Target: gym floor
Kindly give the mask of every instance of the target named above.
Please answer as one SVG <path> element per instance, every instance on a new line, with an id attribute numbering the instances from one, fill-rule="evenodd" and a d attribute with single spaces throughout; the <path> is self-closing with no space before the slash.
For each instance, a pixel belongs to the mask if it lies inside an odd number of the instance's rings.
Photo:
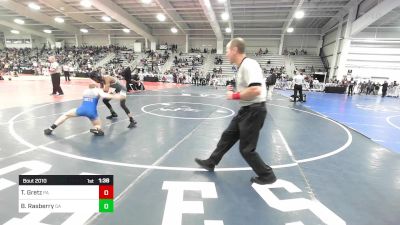
<path id="1" fill-rule="evenodd" d="M 45 136 L 42 131 L 53 123 L 56 118 L 69 109 L 79 106 L 82 91 L 90 81 L 84 80 L 75 80 L 68 84 L 62 83 L 65 96 L 48 96 L 51 88 L 49 80 L 19 81 L 0 81 L 1 92 L 0 129 L 0 224 L 14 225 L 65 224 L 172 225 L 262 225 L 312 225 L 317 224 L 398 225 L 400 220 L 400 164 L 399 145 L 400 112 L 397 99 L 380 99 L 376 96 L 348 96 L 335 94 L 307 93 L 307 103 L 293 103 L 288 100 L 289 91 L 276 91 L 272 100 L 267 102 L 268 114 L 260 136 L 257 150 L 268 165 L 272 166 L 279 180 L 271 185 L 251 185 L 250 178 L 255 175 L 242 158 L 236 145 L 226 155 L 213 173 L 205 171 L 196 165 L 194 158 L 206 158 L 213 151 L 220 136 L 239 107 L 237 102 L 225 100 L 225 88 L 165 85 L 156 83 L 145 83 L 147 90 L 128 95 L 127 103 L 139 124 L 135 129 L 127 129 L 128 121 L 117 101 L 111 101 L 119 117 L 111 121 L 104 118 L 110 113 L 101 101 L 98 108 L 104 127 L 105 137 L 96 137 L 89 133 L 90 123 L 86 118 L 74 118 L 57 128 L 51 136 Z M 114 174 L 114 213 L 18 213 L 18 174 Z"/>

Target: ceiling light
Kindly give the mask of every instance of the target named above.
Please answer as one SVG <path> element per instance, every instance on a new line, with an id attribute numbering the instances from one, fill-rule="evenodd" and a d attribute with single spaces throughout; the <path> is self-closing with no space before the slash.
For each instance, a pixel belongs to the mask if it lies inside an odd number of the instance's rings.
<path id="1" fill-rule="evenodd" d="M 173 33 L 177 33 L 178 32 L 177 28 L 173 27 L 171 29 L 172 34 Z"/>
<path id="2" fill-rule="evenodd" d="M 156 15 L 158 16 L 156 16 L 158 20 L 162 22 L 166 20 L 166 18 L 164 14 L 160 13 L 158 14 Z"/>
<path id="3" fill-rule="evenodd" d="M 102 16 L 102 20 L 106 22 L 110 22 L 111 20 L 111 18 L 107 16 Z"/>
<path id="4" fill-rule="evenodd" d="M 83 28 L 79 30 L 83 33 L 88 33 L 88 30 Z"/>
<path id="5" fill-rule="evenodd" d="M 304 11 L 297 11 L 294 16 L 296 17 L 294 18 L 300 19 L 304 17 Z"/>
<path id="6" fill-rule="evenodd" d="M 151 3 L 152 0 L 141 0 L 143 4 L 144 3 L 147 4 Z"/>
<path id="7" fill-rule="evenodd" d="M 21 25 L 25 23 L 24 20 L 20 19 L 14 19 L 14 22 Z"/>
<path id="8" fill-rule="evenodd" d="M 291 27 L 290 26 L 287 30 L 288 33 L 292 33 L 294 30 L 295 29 Z"/>
<path id="9" fill-rule="evenodd" d="M 91 1 L 89 0 L 81 0 L 80 3 L 81 5 L 87 8 L 91 7 Z"/>
<path id="10" fill-rule="evenodd" d="M 45 33 L 50 34 L 53 32 L 50 30 L 46 29 L 42 31 Z"/>
<path id="11" fill-rule="evenodd" d="M 227 1 L 225 0 L 218 0 L 219 3 L 225 3 Z"/>
<path id="12" fill-rule="evenodd" d="M 232 33 L 230 32 L 232 31 L 230 27 L 228 27 L 224 30 L 228 33 Z"/>
<path id="13" fill-rule="evenodd" d="M 30 3 L 29 2 L 28 7 L 34 10 L 40 10 L 41 7 L 35 3 Z"/>
<path id="14" fill-rule="evenodd" d="M 222 20 L 227 21 L 229 18 L 229 14 L 226 12 L 222 13 L 221 16 Z"/>
<path id="15" fill-rule="evenodd" d="M 20 32 L 17 30 L 11 30 L 11 33 L 15 34 L 19 34 Z"/>
<path id="16" fill-rule="evenodd" d="M 64 23 L 64 19 L 60 17 L 55 17 L 54 20 L 59 23 Z"/>
<path id="17" fill-rule="evenodd" d="M 125 29 L 124 27 L 123 32 L 128 33 L 130 33 L 130 30 L 126 28 Z"/>

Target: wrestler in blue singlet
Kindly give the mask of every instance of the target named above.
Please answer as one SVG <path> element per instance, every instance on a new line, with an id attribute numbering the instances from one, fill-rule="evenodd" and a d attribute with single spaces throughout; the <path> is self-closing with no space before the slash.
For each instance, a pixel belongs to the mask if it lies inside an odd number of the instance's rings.
<path id="1" fill-rule="evenodd" d="M 91 120 L 93 120 L 97 119 L 98 115 L 97 110 L 97 106 L 99 98 L 100 98 L 99 89 L 93 88 L 95 89 L 88 89 L 84 91 L 83 96 L 83 100 L 81 104 L 77 109 L 76 112 L 77 116 L 83 116 L 87 117 Z"/>

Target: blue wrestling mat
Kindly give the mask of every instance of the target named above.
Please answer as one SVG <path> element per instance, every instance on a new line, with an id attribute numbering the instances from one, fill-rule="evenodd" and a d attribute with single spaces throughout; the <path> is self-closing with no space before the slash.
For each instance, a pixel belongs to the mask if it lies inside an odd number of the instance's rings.
<path id="1" fill-rule="evenodd" d="M 387 97 L 383 98 L 379 95 L 358 95 L 348 96 L 344 94 L 336 94 L 316 92 L 304 92 L 307 96 L 307 103 L 295 103 L 298 105 L 302 105 L 316 112 L 320 113 L 349 127 L 359 132 L 379 144 L 387 148 L 396 152 L 400 152 L 400 110 L 399 99 Z M 285 91 L 278 90 L 278 93 L 288 97 L 294 93 L 290 90 Z"/>

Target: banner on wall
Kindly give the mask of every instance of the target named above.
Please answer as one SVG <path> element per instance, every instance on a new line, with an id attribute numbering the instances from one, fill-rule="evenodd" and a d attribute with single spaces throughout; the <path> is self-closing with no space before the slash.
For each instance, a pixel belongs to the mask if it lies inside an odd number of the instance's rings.
<path id="1" fill-rule="evenodd" d="M 161 44 L 159 47 L 160 50 L 168 50 L 168 45 L 164 44 Z"/>

